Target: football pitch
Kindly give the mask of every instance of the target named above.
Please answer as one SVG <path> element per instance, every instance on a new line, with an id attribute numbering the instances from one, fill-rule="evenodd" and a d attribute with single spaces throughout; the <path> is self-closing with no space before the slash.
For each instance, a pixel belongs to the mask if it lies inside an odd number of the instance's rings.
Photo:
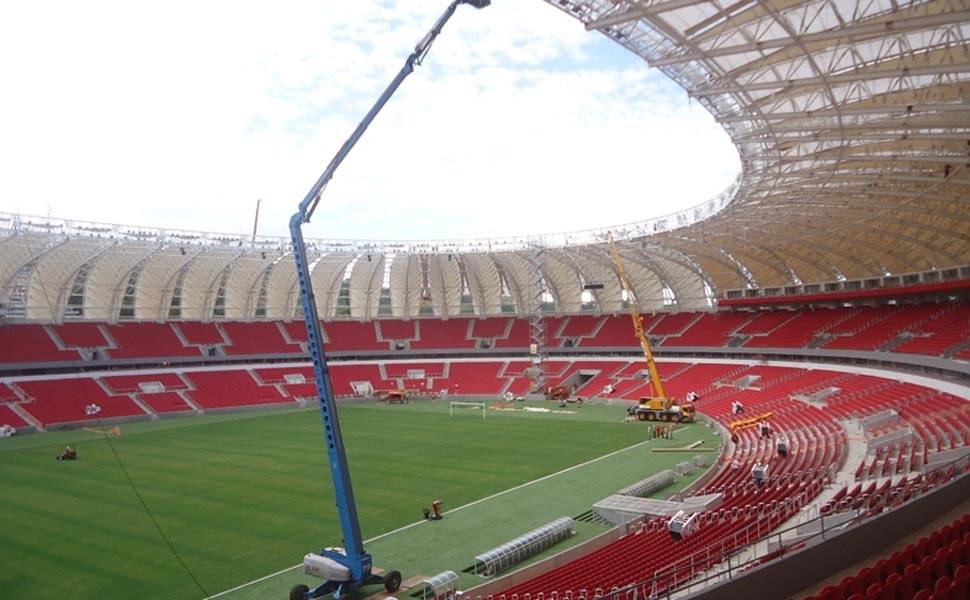
<path id="1" fill-rule="evenodd" d="M 203 598 L 242 586 L 220 598 L 282 598 L 293 584 L 308 580 L 296 569 L 246 585 L 297 564 L 305 553 L 341 543 L 318 411 L 311 409 L 213 415 L 122 425 L 123 436 L 110 438 L 133 486 L 103 436 L 82 430 L 0 439 L 0 565 L 0 598 Z M 565 413 L 489 412 L 486 420 L 469 409 L 449 418 L 447 403 L 417 402 L 399 407 L 373 403 L 342 406 L 340 412 L 364 537 L 377 566 L 402 571 L 404 578 L 469 567 L 475 554 L 560 516 L 575 516 L 587 511 L 592 503 L 626 485 L 693 456 L 676 453 L 651 453 L 651 447 L 683 445 L 699 439 L 712 446 L 717 438 L 701 424 L 680 430 L 675 440 L 648 441 L 648 425 L 622 422 L 623 408 L 588 405 Z M 420 522 L 421 510 L 437 497 L 443 500 L 447 518 L 437 523 Z M 76 445 L 81 460 L 62 464 L 53 458 L 68 442 Z M 603 531 L 602 527 L 579 522 L 573 544 Z"/>

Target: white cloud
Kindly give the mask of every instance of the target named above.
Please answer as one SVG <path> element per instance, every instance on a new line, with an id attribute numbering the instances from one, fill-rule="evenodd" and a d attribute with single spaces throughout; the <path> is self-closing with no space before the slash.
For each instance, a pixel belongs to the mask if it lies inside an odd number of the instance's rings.
<path id="1" fill-rule="evenodd" d="M 443 8 L 445 1 L 392 2 L 369 0 L 301 1 L 277 3 L 176 1 L 157 6 L 122 1 L 9 3 L 0 10 L 0 80 L 5 91 L 0 97 L 0 210 L 80 219 L 235 232 L 249 231 L 256 198 L 263 198 L 260 232 L 284 235 L 289 214 Z M 426 64 L 410 77 L 339 171 L 306 235 L 314 237 L 399 238 L 478 237 L 578 229 L 648 218 L 704 201 L 728 185 L 739 168 L 734 148 L 710 116 L 661 75 L 539 0 L 497 0 L 481 12 L 462 6 L 429 54 Z"/>

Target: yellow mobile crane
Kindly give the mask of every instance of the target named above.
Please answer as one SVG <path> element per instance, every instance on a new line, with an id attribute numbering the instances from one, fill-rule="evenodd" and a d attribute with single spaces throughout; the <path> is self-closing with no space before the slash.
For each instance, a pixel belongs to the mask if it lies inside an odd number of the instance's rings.
<path id="1" fill-rule="evenodd" d="M 689 404 L 679 404 L 677 400 L 666 395 L 643 324 L 636 299 L 626 273 L 620 253 L 610 232 L 608 238 L 613 258 L 624 289 L 626 292 L 635 334 L 641 346 L 648 369 L 653 395 L 641 397 L 637 406 L 630 409 L 630 414 L 642 421 L 693 422 L 695 417 L 695 408 Z"/>

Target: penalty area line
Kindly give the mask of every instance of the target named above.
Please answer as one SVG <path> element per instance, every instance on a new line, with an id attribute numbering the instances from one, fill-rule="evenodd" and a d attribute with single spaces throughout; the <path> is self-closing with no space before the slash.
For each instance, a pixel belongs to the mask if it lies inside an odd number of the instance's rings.
<path id="1" fill-rule="evenodd" d="M 518 485 L 496 493 L 473 501 L 443 513 L 445 515 L 452 514 L 502 496 L 575 470 L 637 448 L 647 444 L 654 440 L 650 439 L 614 451 L 533 480 Z M 302 566 L 302 562 L 273 573 L 207 597 L 202 600 L 210 600 L 221 597 L 267 580 L 287 572 L 297 569 Z M 365 540 L 364 543 L 370 543 L 414 527 L 427 522 L 424 520 L 420 520 Z M 673 431 L 677 432 L 685 428 L 681 427 Z"/>

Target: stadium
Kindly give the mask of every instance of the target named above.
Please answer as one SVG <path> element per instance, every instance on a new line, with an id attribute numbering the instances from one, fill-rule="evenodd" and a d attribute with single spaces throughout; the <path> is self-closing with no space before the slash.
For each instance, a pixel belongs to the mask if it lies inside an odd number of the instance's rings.
<path id="1" fill-rule="evenodd" d="M 319 237 L 307 226 L 331 175 L 404 79 L 455 21 L 490 10 L 488 0 L 454 0 L 400 72 L 290 220 L 291 236 L 239 234 L 0 213 L 0 561 L 0 598 L 331 598 L 500 600 L 648 600 L 657 598 L 962 599 L 970 597 L 970 21 L 970 3 L 962 1 L 720 0 L 547 0 L 545 8 L 661 72 L 711 115 L 736 147 L 742 169 L 730 187 L 703 203 L 666 215 L 580 231 L 451 240 L 378 240 Z"/>

